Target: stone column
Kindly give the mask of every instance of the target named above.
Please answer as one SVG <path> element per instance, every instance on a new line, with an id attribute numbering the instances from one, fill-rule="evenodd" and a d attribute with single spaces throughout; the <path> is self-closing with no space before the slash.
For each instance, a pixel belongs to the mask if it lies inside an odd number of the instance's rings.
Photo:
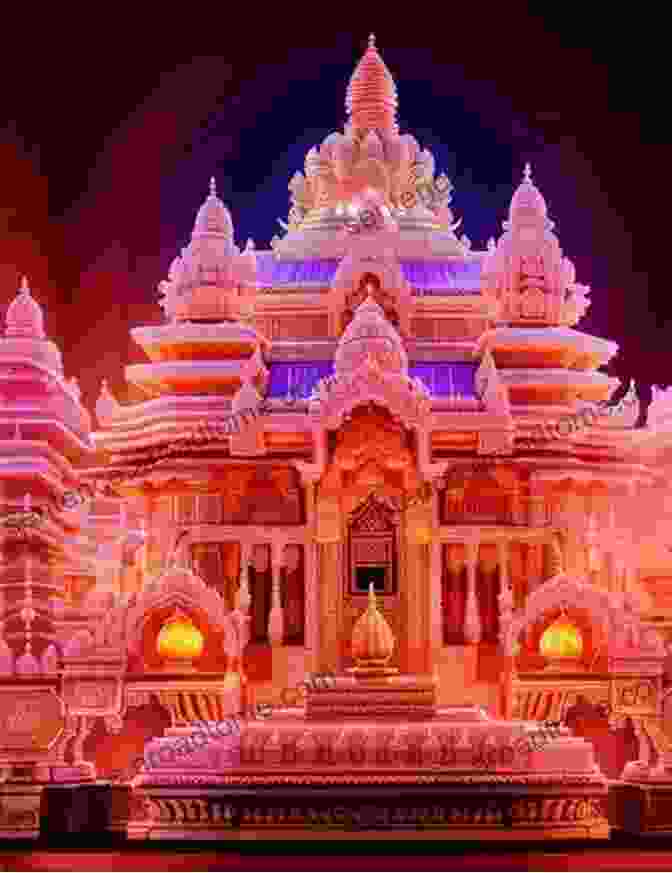
<path id="1" fill-rule="evenodd" d="M 465 640 L 469 643 L 476 644 L 480 642 L 482 633 L 481 622 L 479 612 L 476 588 L 476 576 L 478 564 L 479 541 L 466 542 L 467 582 L 467 591 L 465 615 Z"/>
<path id="2" fill-rule="evenodd" d="M 247 590 L 249 596 L 249 568 L 252 558 L 253 543 L 250 539 L 240 540 L 240 554 L 239 583 L 239 590 Z"/>
<path id="3" fill-rule="evenodd" d="M 450 590 L 454 591 L 460 588 L 461 575 L 464 565 L 463 548 L 461 545 L 451 544 L 446 546 L 446 569 L 452 585 L 448 586 Z M 446 600 L 442 605 L 442 625 L 446 623 L 443 613 L 444 609 L 447 613 L 454 614 L 455 610 L 453 605 Z M 451 627 L 451 632 L 456 632 L 460 629 L 456 627 Z M 448 640 L 449 644 L 454 644 L 455 640 Z M 442 643 L 444 640 L 442 627 Z"/>
<path id="4" fill-rule="evenodd" d="M 409 507 L 405 514 L 405 545 L 406 551 L 405 570 L 400 581 L 400 603 L 402 610 L 402 623 L 405 623 L 405 638 L 399 640 L 402 658 L 400 665 L 402 672 L 426 674 L 431 672 L 430 616 L 431 612 L 430 545 L 432 540 L 433 522 L 432 506 L 419 503 Z"/>
<path id="5" fill-rule="evenodd" d="M 497 559 L 499 567 L 500 587 L 498 602 L 499 624 L 499 632 L 500 642 L 505 640 L 505 636 L 513 617 L 513 592 L 509 572 L 509 541 L 500 539 L 497 543 Z M 500 647 L 501 667 L 499 677 L 499 686 L 498 717 L 510 718 L 512 690 L 513 668 L 513 657 L 502 643 Z"/>
<path id="6" fill-rule="evenodd" d="M 161 550 L 161 542 L 159 526 L 160 522 L 158 510 L 158 502 L 155 496 L 145 497 L 145 510 L 147 522 L 147 526 L 146 530 L 147 536 L 144 551 L 144 565 L 142 569 L 146 582 L 151 578 L 157 575 L 161 571 L 163 564 Z"/>
<path id="7" fill-rule="evenodd" d="M 429 574 L 430 582 L 430 637 L 431 651 L 436 654 L 443 644 L 442 590 L 442 546 L 439 536 L 440 525 L 439 510 L 440 493 L 434 481 L 432 488 L 432 540 L 430 548 L 430 570 Z"/>
<path id="8" fill-rule="evenodd" d="M 341 589 L 343 582 L 343 522 L 340 501 L 335 497 L 324 497 L 316 501 L 316 532 L 318 547 L 320 646 L 318 660 L 318 670 L 338 672 L 341 666 L 341 646 L 342 618 L 340 613 Z"/>
<path id="9" fill-rule="evenodd" d="M 546 523 L 546 512 L 545 497 L 542 484 L 531 477 L 530 483 L 530 487 L 528 521 L 529 527 L 543 527 Z"/>
<path id="10" fill-rule="evenodd" d="M 284 612 L 282 607 L 281 576 L 284 565 L 284 555 L 285 541 L 280 539 L 274 539 L 271 545 L 271 560 L 272 578 L 271 607 L 269 616 L 268 639 L 272 646 L 281 646 L 284 638 Z"/>
<path id="11" fill-rule="evenodd" d="M 480 597 L 485 597 L 485 612 L 492 626 L 482 627 L 482 637 L 489 643 L 496 643 L 495 629 L 498 622 L 498 609 L 497 586 L 498 554 L 490 547 L 486 547 L 480 557 L 480 571 L 482 575 L 482 583 Z M 489 634 L 492 629 L 493 633 Z"/>
<path id="12" fill-rule="evenodd" d="M 318 545 L 316 540 L 317 530 L 316 501 L 317 477 L 300 471 L 302 481 L 305 487 L 306 523 L 306 536 L 304 552 L 305 618 L 304 639 L 306 655 L 306 672 L 318 672 L 318 660 L 320 645 L 320 602 L 319 579 L 319 562 Z"/>
<path id="13" fill-rule="evenodd" d="M 497 543 L 497 559 L 500 575 L 500 588 L 502 592 L 510 587 L 509 566 L 509 542 L 506 540 L 499 540 Z"/>

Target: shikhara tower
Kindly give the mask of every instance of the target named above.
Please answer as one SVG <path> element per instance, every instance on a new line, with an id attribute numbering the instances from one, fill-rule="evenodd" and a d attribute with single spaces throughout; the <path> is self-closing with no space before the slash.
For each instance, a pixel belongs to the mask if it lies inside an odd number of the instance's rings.
<path id="1" fill-rule="evenodd" d="M 213 179 L 189 240 L 159 286 L 165 323 L 130 331 L 150 360 L 127 367 L 126 378 L 146 393 L 144 402 L 122 405 L 104 383 L 97 405 L 96 462 L 82 471 L 86 480 L 137 522 L 135 567 L 107 575 L 104 590 L 111 606 L 96 644 L 77 655 L 95 659 L 101 647 L 124 658 L 129 696 L 115 717 L 155 699 L 171 711 L 173 729 L 240 707 L 245 699 L 281 705 L 283 692 L 310 671 L 401 671 L 419 702 L 416 715 L 429 718 L 451 703 L 481 704 L 500 719 L 561 718 L 581 694 L 595 704 L 610 700 L 636 725 L 638 741 L 657 761 L 666 748 L 662 695 L 664 613 L 639 570 L 636 532 L 657 488 L 668 487 L 656 465 L 665 446 L 667 398 L 655 399 L 656 430 L 636 429 L 637 397 L 612 415 L 576 416 L 610 398 L 619 383 L 601 370 L 616 355 L 616 344 L 576 329 L 589 304 L 587 286 L 579 285 L 528 164 L 514 193 L 501 235 L 482 251 L 474 250 L 451 209 L 452 184 L 412 135 L 399 129 L 397 87 L 372 38 L 346 89 L 346 125 L 307 152 L 304 169 L 292 176 L 290 213 L 268 251 L 235 243 L 235 223 Z M 344 726 L 355 705 L 327 696 L 307 709 L 342 731 L 338 754 L 349 755 Z M 88 592 L 72 591 L 70 606 L 82 615 L 100 601 L 100 581 Z M 260 758 L 280 767 L 285 753 L 278 733 Z M 410 712 L 395 687 L 378 713 Z M 649 692 L 645 702 L 629 705 L 632 677 Z M 87 531 L 93 541 L 103 533 L 93 504 Z"/>

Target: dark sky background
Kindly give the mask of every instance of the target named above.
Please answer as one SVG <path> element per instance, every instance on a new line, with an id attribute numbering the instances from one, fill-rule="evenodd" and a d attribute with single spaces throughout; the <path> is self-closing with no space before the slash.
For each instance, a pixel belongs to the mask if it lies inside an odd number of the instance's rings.
<path id="1" fill-rule="evenodd" d="M 123 367 L 144 357 L 128 337 L 129 326 L 161 321 L 156 287 L 189 235 L 212 173 L 233 217 L 238 245 L 250 237 L 266 247 L 289 207 L 287 184 L 312 145 L 343 125 L 345 88 L 371 31 L 398 85 L 401 129 L 413 133 L 455 183 L 453 208 L 475 246 L 482 247 L 490 235 L 498 236 L 525 161 L 530 160 L 564 250 L 576 264 L 578 281 L 591 285 L 593 305 L 579 328 L 617 341 L 622 349 L 609 371 L 621 379 L 636 378 L 646 403 L 652 383 L 672 382 L 667 208 L 671 191 L 668 74 L 664 27 L 644 5 L 636 16 L 605 6 L 609 16 L 593 19 L 562 4 L 538 4 L 544 15 L 510 4 L 458 10 L 452 3 L 439 9 L 346 13 L 346 7 L 287 6 L 278 13 L 230 7 L 170 10 L 166 5 L 145 21 L 120 9 L 70 21 L 56 8 L 35 27 L 16 25 L 17 40 L 0 56 L 0 292 L 5 303 L 14 296 L 20 274 L 27 273 L 35 295 L 46 307 L 48 333 L 63 349 L 67 375 L 78 375 L 90 409 L 106 376 L 120 399 L 140 397 L 123 382 Z"/>

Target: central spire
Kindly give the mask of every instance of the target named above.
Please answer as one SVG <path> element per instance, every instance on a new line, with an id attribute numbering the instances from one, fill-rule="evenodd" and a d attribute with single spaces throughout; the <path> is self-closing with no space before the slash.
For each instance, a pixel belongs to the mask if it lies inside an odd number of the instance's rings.
<path id="1" fill-rule="evenodd" d="M 398 105 L 396 88 L 393 78 L 377 50 L 373 33 L 369 38 L 367 49 L 351 77 L 346 96 L 346 109 L 354 130 L 359 131 L 374 129 L 391 133 L 397 132 L 396 111 Z"/>

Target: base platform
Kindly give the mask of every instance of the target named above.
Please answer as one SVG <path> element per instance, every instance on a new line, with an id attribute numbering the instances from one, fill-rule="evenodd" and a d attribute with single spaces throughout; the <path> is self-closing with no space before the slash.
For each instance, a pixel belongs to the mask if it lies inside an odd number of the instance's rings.
<path id="1" fill-rule="evenodd" d="M 129 822 L 129 839 L 170 840 L 276 840 L 341 839 L 356 840 L 425 839 L 530 841 L 554 839 L 606 839 L 609 835 L 606 786 L 580 779 L 559 784 L 513 784 L 509 781 L 478 780 L 465 776 L 463 782 L 454 779 L 440 784 L 374 785 L 332 783 L 328 785 L 255 785 L 143 786 L 135 790 L 132 806 L 137 814 L 142 806 L 144 815 Z"/>

